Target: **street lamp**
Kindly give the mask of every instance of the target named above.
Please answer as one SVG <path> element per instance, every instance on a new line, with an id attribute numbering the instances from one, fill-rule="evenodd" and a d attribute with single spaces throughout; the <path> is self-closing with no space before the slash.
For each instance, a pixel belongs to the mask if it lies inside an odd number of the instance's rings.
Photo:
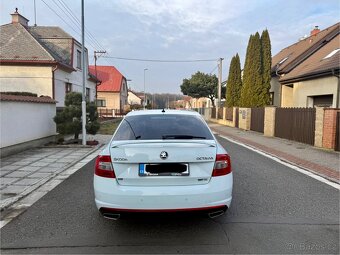
<path id="1" fill-rule="evenodd" d="M 144 111 L 146 108 L 145 109 L 146 106 L 146 102 L 148 101 L 146 101 L 145 86 L 145 72 L 149 69 L 145 68 L 144 69 Z"/>

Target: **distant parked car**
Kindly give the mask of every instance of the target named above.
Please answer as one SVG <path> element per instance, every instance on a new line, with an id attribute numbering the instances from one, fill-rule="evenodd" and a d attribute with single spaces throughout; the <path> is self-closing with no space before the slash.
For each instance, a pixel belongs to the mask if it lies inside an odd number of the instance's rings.
<path id="1" fill-rule="evenodd" d="M 95 204 L 104 217 L 115 219 L 119 218 L 121 213 L 128 212 L 167 212 L 200 211 L 206 212 L 212 217 L 223 214 L 231 204 L 233 180 L 230 157 L 224 148 L 220 145 L 203 119 L 197 112 L 181 110 L 148 110 L 144 111 L 134 111 L 127 114 L 121 122 L 110 142 L 96 159 L 94 175 Z"/>

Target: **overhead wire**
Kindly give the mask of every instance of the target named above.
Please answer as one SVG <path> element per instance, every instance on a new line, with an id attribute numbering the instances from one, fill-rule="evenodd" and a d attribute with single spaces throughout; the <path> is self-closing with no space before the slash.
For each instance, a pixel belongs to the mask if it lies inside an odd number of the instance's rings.
<path id="1" fill-rule="evenodd" d="M 105 56 L 103 56 L 103 58 L 107 58 L 123 60 L 132 61 L 149 62 L 159 62 L 176 63 L 182 63 L 199 62 L 208 62 L 217 61 L 218 59 L 219 58 L 213 59 L 200 59 L 182 60 L 174 60 L 156 59 L 151 59 L 133 58 L 120 57 L 107 55 Z"/>
<path id="2" fill-rule="evenodd" d="M 108 55 L 101 56 L 104 58 L 105 62 L 109 64 L 108 59 L 113 59 L 131 61 L 149 62 L 170 63 L 183 63 L 204 62 L 210 62 L 217 61 L 219 58 L 211 59 L 191 59 L 187 60 L 161 59 L 154 59 L 132 58 L 112 56 Z M 75 14 L 66 3 L 62 0 L 58 0 L 57 4 L 56 0 L 52 0 L 57 7 L 65 14 L 76 28 L 79 28 L 81 25 L 80 21 Z M 97 49 L 104 50 L 104 48 L 87 28 L 85 26 L 85 32 L 88 38 L 88 43 L 93 49 Z M 81 36 L 81 34 L 72 26 L 57 12 L 48 4 L 44 0 L 40 0 L 53 12 L 69 27 L 78 35 Z M 218 66 L 218 64 L 210 73 L 214 72 Z"/>
<path id="3" fill-rule="evenodd" d="M 58 0 L 58 1 L 65 9 L 70 15 L 76 23 L 80 26 L 81 26 L 81 23 L 79 19 L 68 5 L 62 0 Z M 88 36 L 97 46 L 99 50 L 104 50 L 104 46 L 103 48 L 102 46 L 92 33 L 88 30 L 86 26 L 85 27 L 85 32 Z"/>
<path id="4" fill-rule="evenodd" d="M 79 36 L 81 37 L 81 35 L 79 31 L 78 31 L 65 20 L 61 15 L 48 4 L 44 1 L 46 0 L 40 0 L 56 15 L 70 28 Z M 98 48 L 97 47 L 96 45 L 95 47 L 93 43 L 89 41 L 90 42 L 88 42 L 90 46 L 94 49 Z M 65 11 L 64 14 L 66 14 Z"/>
<path id="5" fill-rule="evenodd" d="M 210 70 L 210 74 L 212 74 L 218 67 L 218 63 L 211 72 Z"/>

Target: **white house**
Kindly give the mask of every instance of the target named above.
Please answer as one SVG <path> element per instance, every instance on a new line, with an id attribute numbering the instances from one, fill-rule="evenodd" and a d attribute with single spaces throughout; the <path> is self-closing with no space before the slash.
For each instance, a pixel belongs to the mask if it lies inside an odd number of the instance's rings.
<path id="1" fill-rule="evenodd" d="M 82 92 L 82 73 L 81 44 L 75 39 L 59 27 L 43 26 L 29 26 L 26 18 L 19 14 L 17 10 L 12 14 L 12 22 L 1 26 L 0 27 L 0 92 L 28 92 L 35 93 L 39 96 L 49 96 L 57 101 L 57 107 L 63 107 L 65 96 L 68 92 L 75 91 Z M 86 57 L 85 62 L 87 75 L 86 86 L 86 95 L 89 101 L 95 100 L 97 78 L 88 72 L 88 53 L 86 48 Z"/>

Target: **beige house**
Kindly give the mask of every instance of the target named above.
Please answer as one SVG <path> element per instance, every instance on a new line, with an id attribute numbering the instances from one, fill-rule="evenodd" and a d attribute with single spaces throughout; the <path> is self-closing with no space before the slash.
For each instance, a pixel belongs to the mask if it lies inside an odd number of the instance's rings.
<path id="1" fill-rule="evenodd" d="M 65 96 L 68 92 L 75 91 L 82 92 L 82 77 L 81 44 L 59 27 L 41 26 L 28 26 L 29 20 L 22 16 L 16 11 L 12 14 L 12 21 L 11 23 L 0 26 L 0 92 L 29 92 L 37 94 L 39 96 L 49 96 L 57 101 L 57 107 L 63 107 Z M 88 72 L 88 68 L 87 69 L 86 94 L 88 100 L 93 101 L 95 98 L 96 78 Z M 88 66 L 87 49 L 86 54 L 85 65 Z"/>
<path id="2" fill-rule="evenodd" d="M 125 77 L 113 66 L 90 66 L 90 71 L 96 75 L 100 81 L 100 85 L 97 88 L 97 105 L 99 109 L 104 109 L 110 111 L 114 111 L 115 114 L 124 112 L 125 108 L 128 104 L 128 96 L 127 81 Z"/>
<path id="3" fill-rule="evenodd" d="M 129 89 L 128 92 L 128 104 L 131 105 L 142 105 L 143 101 L 143 99 L 137 94 L 140 94 L 136 92 Z"/>
<path id="4" fill-rule="evenodd" d="M 339 33 L 340 29 L 340 22 L 326 29 L 321 31 L 317 27 L 312 31 L 310 36 L 305 38 L 281 51 L 273 57 L 272 76 L 272 86 L 271 91 L 274 105 L 284 107 L 312 107 L 316 106 L 338 108 L 340 107 L 339 100 L 339 86 L 340 52 L 339 45 L 340 37 Z"/>

